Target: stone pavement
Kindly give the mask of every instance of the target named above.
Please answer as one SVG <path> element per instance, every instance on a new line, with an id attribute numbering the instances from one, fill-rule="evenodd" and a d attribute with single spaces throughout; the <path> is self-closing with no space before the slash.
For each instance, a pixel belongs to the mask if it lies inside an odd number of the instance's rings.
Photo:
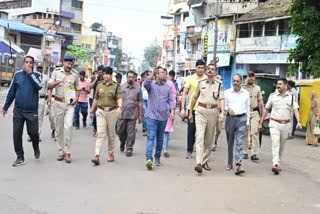
<path id="1" fill-rule="evenodd" d="M 25 141 L 24 145 L 27 164 L 14 169 L 11 165 L 15 158 L 12 140 L 12 115 L 10 111 L 6 118 L 0 117 L 0 214 L 24 213 L 28 214 L 57 213 L 93 213 L 172 214 L 219 213 L 223 214 L 284 213 L 302 213 L 315 214 L 320 213 L 320 148 L 304 146 L 303 137 L 298 137 L 287 141 L 284 157 L 282 164 L 283 170 L 279 176 L 274 176 L 271 170 L 271 145 L 269 137 L 264 136 L 260 163 L 254 163 L 249 160 L 244 160 L 243 165 L 247 172 L 244 176 L 239 177 L 234 175 L 233 171 L 228 172 L 224 170 L 227 158 L 227 150 L 224 131 L 220 139 L 217 152 L 212 153 L 210 165 L 214 170 L 199 176 L 194 172 L 195 158 L 189 160 L 185 159 L 186 149 L 186 124 L 177 119 L 174 132 L 170 137 L 169 151 L 172 157 L 168 159 L 162 158 L 161 167 L 155 167 L 153 171 L 146 170 L 145 163 L 145 138 L 141 134 L 141 125 L 138 126 L 137 140 L 134 149 L 134 156 L 129 158 L 119 151 L 119 140 L 116 141 L 116 160 L 113 164 L 106 161 L 106 150 L 104 146 L 100 166 L 94 168 L 90 161 L 94 153 L 95 138 L 91 134 L 91 127 L 74 131 L 72 154 L 73 162 L 69 164 L 56 161 L 57 148 L 55 143 L 50 137 L 48 118 L 46 116 L 42 136 L 40 161 L 34 159 L 31 144 Z M 24 140 L 28 137 L 24 134 Z"/>

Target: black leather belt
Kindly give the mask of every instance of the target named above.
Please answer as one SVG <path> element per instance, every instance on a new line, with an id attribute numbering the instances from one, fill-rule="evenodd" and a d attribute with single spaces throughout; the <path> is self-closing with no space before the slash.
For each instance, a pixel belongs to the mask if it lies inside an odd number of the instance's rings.
<path id="1" fill-rule="evenodd" d="M 228 113 L 227 115 L 230 117 L 235 117 L 239 118 L 245 116 L 247 114 L 245 113 L 241 114 L 237 114 L 232 116 Z"/>
<path id="2" fill-rule="evenodd" d="M 40 95 L 40 99 L 47 99 L 47 96 L 45 95 Z"/>

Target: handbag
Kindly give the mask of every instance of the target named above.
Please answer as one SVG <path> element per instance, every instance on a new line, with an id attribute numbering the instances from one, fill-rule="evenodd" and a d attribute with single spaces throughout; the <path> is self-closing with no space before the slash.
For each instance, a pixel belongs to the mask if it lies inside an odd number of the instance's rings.
<path id="1" fill-rule="evenodd" d="M 320 123 L 318 122 L 317 121 L 316 125 L 312 131 L 313 135 L 320 135 Z"/>

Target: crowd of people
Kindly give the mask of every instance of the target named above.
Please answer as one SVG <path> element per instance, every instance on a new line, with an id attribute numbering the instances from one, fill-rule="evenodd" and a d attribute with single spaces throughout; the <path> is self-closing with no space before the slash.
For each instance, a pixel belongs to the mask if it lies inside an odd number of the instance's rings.
<path id="1" fill-rule="evenodd" d="M 234 74 L 232 78 L 232 88 L 225 90 L 220 76 L 216 74 L 216 67 L 213 63 L 208 65 L 202 60 L 197 60 L 195 73 L 185 78 L 183 82 L 179 80 L 175 81 L 175 72 L 161 67 L 156 68 L 152 71 L 145 71 L 138 80 L 138 74 L 131 70 L 126 73 L 126 81 L 122 83 L 122 76 L 119 72 L 113 80 L 114 72 L 111 67 L 99 66 L 91 79 L 86 79 L 86 72 L 73 70 L 74 58 L 66 55 L 62 64 L 58 64 L 49 76 L 42 72 L 43 68 L 42 63 L 36 63 L 36 72 L 34 68 L 34 59 L 29 56 L 25 56 L 23 70 L 16 72 L 12 82 L 2 111 L 4 117 L 11 105 L 15 100 L 13 114 L 13 137 L 14 147 L 17 157 L 12 166 L 19 166 L 25 163 L 22 138 L 24 122 L 27 126 L 27 131 L 34 150 L 35 159 L 40 159 L 39 143 L 43 121 L 47 105 L 51 129 L 51 137 L 57 140 L 58 151 L 57 160 L 72 163 L 71 154 L 73 130 L 81 129 L 80 112 L 82 116 L 82 127 L 87 127 L 88 114 L 93 127 L 93 134 L 96 138 L 95 150 L 91 162 L 97 167 L 100 163 L 100 155 L 101 149 L 107 137 L 108 156 L 107 161 L 112 163 L 115 159 L 115 137 L 119 137 L 121 151 L 129 158 L 133 155 L 136 136 L 136 128 L 137 122 L 142 124 L 143 135 L 146 136 L 146 166 L 148 170 L 152 170 L 154 166 L 161 166 L 160 160 L 162 156 L 169 158 L 169 137 L 173 129 L 176 112 L 178 102 L 180 106 L 180 116 L 187 119 L 187 128 L 186 159 L 192 158 L 195 150 L 195 171 L 200 174 L 211 169 L 209 164 L 211 151 L 215 151 L 221 130 L 222 123 L 224 122 L 228 149 L 226 170 L 234 170 L 235 176 L 245 173 L 241 160 L 250 158 L 253 162 L 258 162 L 260 150 L 259 139 L 259 133 L 265 117 L 270 113 L 270 121 L 269 125 L 272 144 L 272 172 L 277 175 L 281 170 L 280 163 L 284 149 L 285 142 L 290 133 L 294 134 L 295 127 L 301 128 L 297 97 L 293 90 L 292 83 L 280 78 L 276 82 L 276 91 L 270 95 L 266 104 L 264 105 L 260 87 L 254 84 L 256 74 L 252 71 L 248 71 L 245 82 L 240 74 Z M 306 144 L 318 144 L 318 138 L 312 132 L 316 122 L 319 121 L 319 101 L 313 92 Z M 180 90 L 182 94 L 181 101 L 179 98 Z"/>

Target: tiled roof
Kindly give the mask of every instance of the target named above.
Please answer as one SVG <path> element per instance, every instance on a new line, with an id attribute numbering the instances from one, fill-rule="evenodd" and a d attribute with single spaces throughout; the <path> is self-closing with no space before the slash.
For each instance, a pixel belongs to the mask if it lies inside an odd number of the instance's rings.
<path id="1" fill-rule="evenodd" d="M 246 14 L 237 19 L 236 22 L 242 22 L 262 19 L 268 19 L 268 18 L 285 16 L 290 15 L 289 13 L 290 3 L 291 5 L 291 0 L 269 0 L 266 2 L 261 4 L 261 5 L 254 9 L 250 11 Z"/>

